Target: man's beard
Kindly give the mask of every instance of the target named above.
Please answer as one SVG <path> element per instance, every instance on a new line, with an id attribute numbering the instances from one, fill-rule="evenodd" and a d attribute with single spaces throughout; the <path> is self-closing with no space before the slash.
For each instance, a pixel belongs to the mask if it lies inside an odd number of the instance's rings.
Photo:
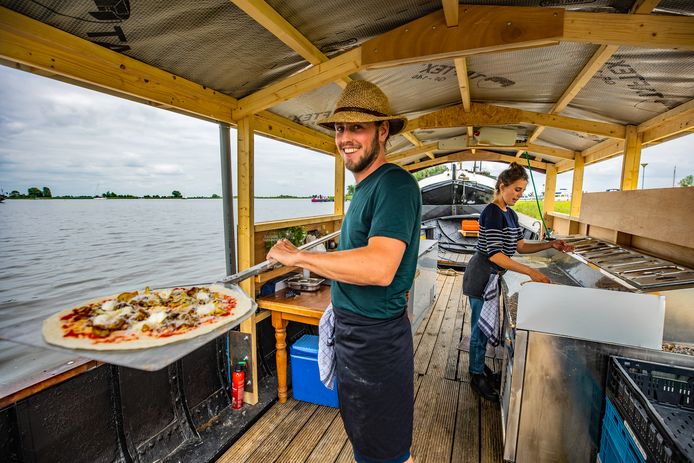
<path id="1" fill-rule="evenodd" d="M 380 151 L 380 147 L 378 141 L 378 132 L 377 130 L 371 142 L 371 149 L 359 160 L 353 163 L 345 162 L 345 167 L 353 173 L 357 173 L 361 172 L 369 167 L 376 159 Z"/>

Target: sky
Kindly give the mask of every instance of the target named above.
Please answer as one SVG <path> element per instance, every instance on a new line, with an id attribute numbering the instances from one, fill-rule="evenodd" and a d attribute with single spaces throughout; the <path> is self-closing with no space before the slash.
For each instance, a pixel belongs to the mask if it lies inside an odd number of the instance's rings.
<path id="1" fill-rule="evenodd" d="M 208 196 L 221 193 L 219 129 L 217 124 L 104 94 L 0 65 L 0 188 L 6 193 L 17 190 L 25 194 L 29 187 L 49 187 L 54 195 L 95 195 L 108 191 L 138 195 L 168 195 L 176 189 L 186 196 Z M 256 135 L 255 144 L 255 196 L 333 194 L 334 159 L 330 156 Z M 694 175 L 694 133 L 687 136 L 643 150 L 641 162 L 646 164 L 644 188 L 671 188 L 676 165 L 676 185 L 683 176 Z M 619 187 L 620 156 L 607 161 L 586 166 L 583 191 L 600 191 Z M 572 176 L 571 172 L 558 175 L 557 188 L 571 189 Z M 496 175 L 504 168 L 504 164 L 485 162 L 483 168 Z M 236 172 L 235 130 L 231 128 L 232 168 Z M 543 190 L 544 174 L 534 174 L 538 191 Z M 355 182 L 348 172 L 345 178 L 348 185 Z M 464 168 L 472 169 L 472 163 L 463 163 Z"/>

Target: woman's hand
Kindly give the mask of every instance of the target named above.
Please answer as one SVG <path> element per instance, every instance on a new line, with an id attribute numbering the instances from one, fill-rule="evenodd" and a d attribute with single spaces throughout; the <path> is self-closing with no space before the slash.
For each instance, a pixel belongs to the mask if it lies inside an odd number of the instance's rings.
<path id="1" fill-rule="evenodd" d="M 533 282 L 547 283 L 551 283 L 550 279 L 547 276 L 540 272 L 534 269 L 531 269 L 531 272 L 527 274 L 529 275 Z"/>
<path id="2" fill-rule="evenodd" d="M 561 240 L 553 240 L 555 241 L 550 241 L 550 246 L 553 248 L 562 252 L 571 252 L 574 250 L 574 246 L 567 244 L 565 241 Z"/>

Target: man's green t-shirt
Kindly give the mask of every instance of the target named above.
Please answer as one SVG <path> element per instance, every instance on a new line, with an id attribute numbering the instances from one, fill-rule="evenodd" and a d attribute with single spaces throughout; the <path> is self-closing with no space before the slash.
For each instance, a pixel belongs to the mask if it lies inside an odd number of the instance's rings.
<path id="1" fill-rule="evenodd" d="M 406 305 L 406 292 L 411 288 L 417 264 L 420 234 L 421 196 L 417 182 L 408 172 L 393 164 L 384 164 L 357 185 L 347 213 L 343 222 L 338 250 L 347 250 L 367 246 L 370 237 L 377 236 L 393 238 L 403 241 L 406 245 L 406 250 L 392 282 L 389 286 L 362 286 L 333 281 L 331 291 L 332 304 L 337 308 L 351 311 L 363 316 L 374 318 L 390 318 L 399 315 Z M 368 265 L 376 268 L 381 264 L 375 261 Z M 369 272 L 370 268 L 364 268 L 363 272 Z"/>

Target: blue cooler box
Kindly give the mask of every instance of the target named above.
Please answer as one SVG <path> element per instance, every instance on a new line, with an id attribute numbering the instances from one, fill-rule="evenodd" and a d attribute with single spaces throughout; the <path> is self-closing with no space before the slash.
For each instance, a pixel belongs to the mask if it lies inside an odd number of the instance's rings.
<path id="1" fill-rule="evenodd" d="M 340 407 L 337 394 L 337 381 L 333 390 L 326 388 L 321 381 L 319 372 L 318 361 L 318 343 L 319 337 L 314 335 L 304 335 L 290 347 L 293 395 L 293 399 L 336 408 Z"/>

